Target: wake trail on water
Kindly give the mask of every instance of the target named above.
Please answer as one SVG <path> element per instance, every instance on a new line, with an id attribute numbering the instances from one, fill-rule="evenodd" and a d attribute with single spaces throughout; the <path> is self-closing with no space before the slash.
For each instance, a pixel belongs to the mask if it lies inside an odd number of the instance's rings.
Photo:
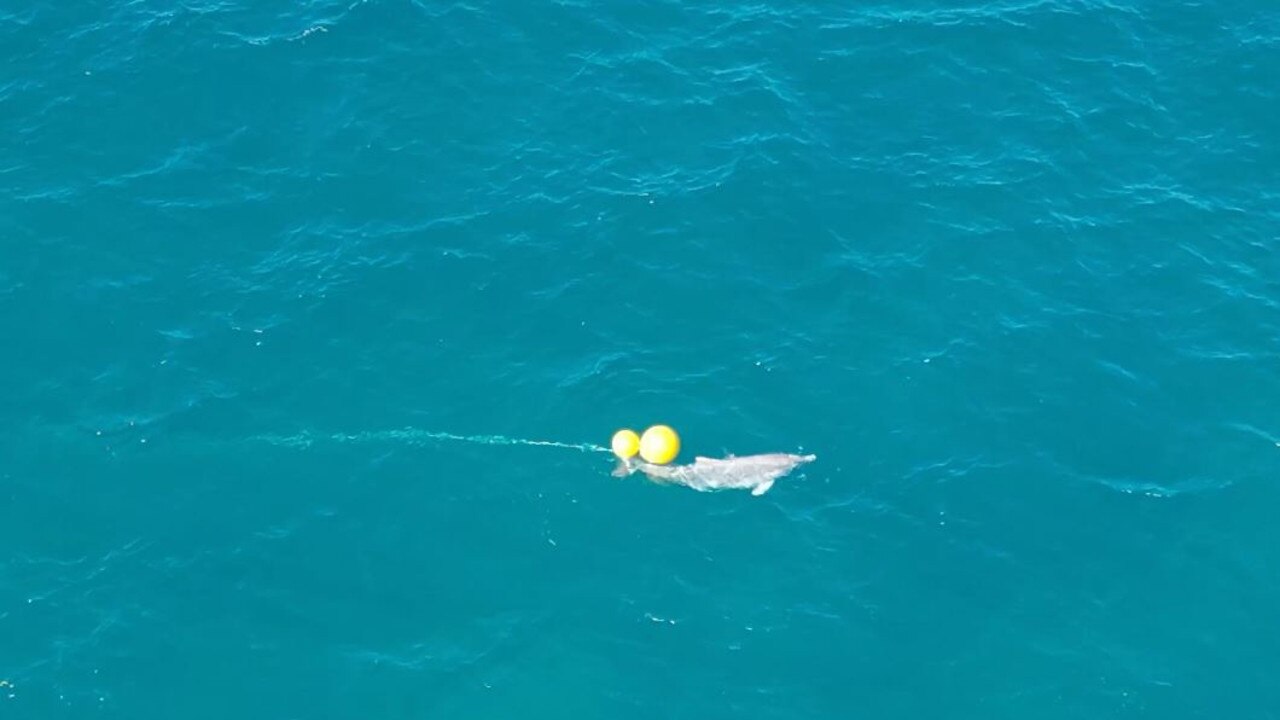
<path id="1" fill-rule="evenodd" d="M 307 448 L 317 443 L 371 444 L 384 443 L 398 443 L 416 446 L 423 446 L 445 442 L 457 442 L 486 445 L 548 447 L 577 450 L 581 452 L 610 453 L 608 448 L 590 443 L 569 443 L 547 440 L 513 438 L 500 435 L 467 435 L 410 428 L 392 430 L 366 431 L 352 434 L 346 433 L 323 434 L 304 431 L 293 435 L 258 435 L 255 440 L 282 447 Z"/>

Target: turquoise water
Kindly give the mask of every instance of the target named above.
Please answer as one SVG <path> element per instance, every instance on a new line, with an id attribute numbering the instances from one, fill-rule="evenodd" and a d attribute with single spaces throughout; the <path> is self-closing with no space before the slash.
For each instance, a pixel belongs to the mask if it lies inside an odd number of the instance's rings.
<path id="1" fill-rule="evenodd" d="M 1275 718 L 1280 711 L 1280 534 L 1275 523 L 1280 463 L 1280 13 L 1271 2 L 716 3 L 666 2 L 36 2 L 0 7 L 0 714 L 2 718 Z M 672 423 L 692 456 L 811 451 L 819 459 L 760 498 L 614 479 L 603 446 L 617 427 Z"/>

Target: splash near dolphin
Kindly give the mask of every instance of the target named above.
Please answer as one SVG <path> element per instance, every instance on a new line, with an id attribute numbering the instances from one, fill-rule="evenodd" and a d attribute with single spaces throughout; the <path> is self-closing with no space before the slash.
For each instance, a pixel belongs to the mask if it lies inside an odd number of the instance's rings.
<path id="1" fill-rule="evenodd" d="M 703 492 L 726 489 L 748 489 L 753 496 L 760 496 L 772 488 L 776 480 L 787 475 L 797 467 L 816 459 L 815 455 L 800 455 L 784 453 L 773 453 L 740 457 L 731 455 L 722 459 L 697 456 L 691 465 L 669 465 L 679 452 L 679 436 L 668 426 L 656 424 L 639 437 L 630 429 L 619 430 L 614 436 L 611 445 L 619 463 L 613 474 L 618 477 L 624 477 L 639 471 L 655 482 L 682 485 Z"/>

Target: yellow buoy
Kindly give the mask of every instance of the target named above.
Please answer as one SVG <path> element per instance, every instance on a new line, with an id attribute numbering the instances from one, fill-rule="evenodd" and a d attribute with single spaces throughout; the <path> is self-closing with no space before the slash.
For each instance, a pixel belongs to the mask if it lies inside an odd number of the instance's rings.
<path id="1" fill-rule="evenodd" d="M 639 454 L 647 462 L 661 465 L 669 463 L 676 458 L 680 449 L 680 441 L 678 435 L 671 427 L 664 425 L 655 425 L 645 431 L 639 442 Z"/>
<path id="2" fill-rule="evenodd" d="M 627 460 L 635 456 L 639 451 L 641 440 L 639 436 L 632 430 L 628 429 L 623 429 L 618 431 L 613 435 L 611 443 L 612 452 L 619 458 L 623 460 Z"/>

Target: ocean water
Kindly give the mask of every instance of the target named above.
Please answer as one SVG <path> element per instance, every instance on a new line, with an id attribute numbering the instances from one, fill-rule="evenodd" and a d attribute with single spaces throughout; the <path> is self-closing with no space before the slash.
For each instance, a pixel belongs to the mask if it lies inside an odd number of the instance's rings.
<path id="1" fill-rule="evenodd" d="M 982 3 L 410 0 L 15 1 L 0 12 L 0 718 L 1280 718 L 1280 529 L 1280 101 L 1280 10 L 1270 1 L 1013 0 Z M 760 498 L 614 479 L 605 446 L 613 430 L 661 422 L 682 432 L 683 456 L 812 451 L 819 459 Z"/>

